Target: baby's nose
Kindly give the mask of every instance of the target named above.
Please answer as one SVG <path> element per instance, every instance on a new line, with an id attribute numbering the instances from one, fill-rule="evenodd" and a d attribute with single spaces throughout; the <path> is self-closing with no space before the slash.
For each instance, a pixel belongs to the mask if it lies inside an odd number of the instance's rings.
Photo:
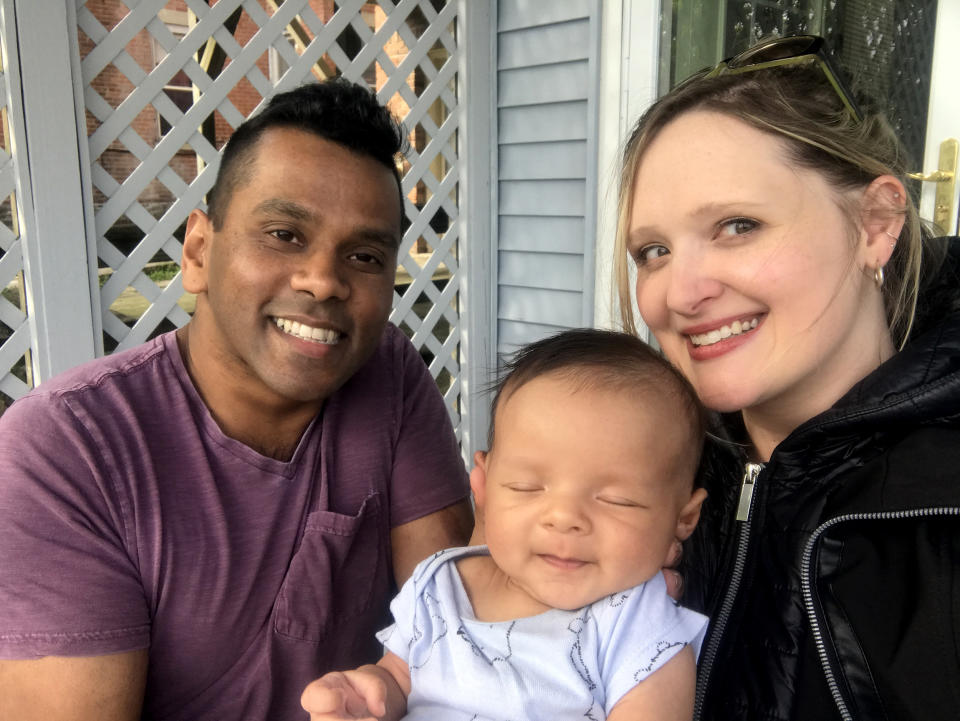
<path id="1" fill-rule="evenodd" d="M 543 515 L 543 525 L 552 530 L 565 533 L 572 532 L 587 532 L 590 526 L 589 520 L 580 505 L 574 501 L 558 499 L 549 504 Z"/>

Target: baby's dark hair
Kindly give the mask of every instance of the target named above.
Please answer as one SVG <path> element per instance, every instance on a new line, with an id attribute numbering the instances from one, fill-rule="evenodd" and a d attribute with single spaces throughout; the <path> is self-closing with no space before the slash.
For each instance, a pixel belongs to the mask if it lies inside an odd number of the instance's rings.
<path id="1" fill-rule="evenodd" d="M 379 103 L 375 95 L 366 87 L 338 77 L 321 82 L 310 83 L 272 97 L 263 110 L 242 123 L 229 139 L 223 151 L 215 184 L 208 194 L 208 215 L 216 231 L 222 227 L 225 213 L 234 192 L 248 180 L 255 157 L 257 143 L 265 132 L 273 128 L 288 128 L 302 130 L 343 146 L 356 153 L 371 157 L 392 172 L 397 183 L 402 209 L 403 197 L 400 174 L 397 165 L 398 157 L 407 147 L 406 132 L 390 111 Z"/>
<path id="2" fill-rule="evenodd" d="M 519 350 L 504 366 L 499 380 L 495 385 L 487 447 L 493 450 L 495 438 L 495 420 L 498 407 L 507 401 L 512 393 L 536 378 L 554 373 L 571 382 L 576 390 L 598 388 L 634 393 L 638 403 L 646 396 L 658 394 L 678 403 L 678 422 L 687 421 L 691 438 L 696 446 L 690 449 L 694 468 L 699 463 L 707 428 L 707 414 L 691 384 L 676 368 L 640 338 L 626 333 L 595 329 L 575 329 L 564 331 L 532 343 Z M 630 432 L 623 429 L 611 429 L 611 432 Z"/>

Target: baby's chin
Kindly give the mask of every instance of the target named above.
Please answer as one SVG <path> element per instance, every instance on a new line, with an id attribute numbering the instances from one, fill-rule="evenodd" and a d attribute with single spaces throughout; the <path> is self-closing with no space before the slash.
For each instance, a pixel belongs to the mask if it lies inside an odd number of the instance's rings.
<path id="1" fill-rule="evenodd" d="M 552 608 L 564 611 L 573 611 L 590 606 L 599 601 L 609 598 L 614 598 L 619 594 L 625 593 L 634 586 L 629 587 L 612 591 L 575 597 L 571 597 L 569 594 L 562 598 L 544 599 L 539 599 L 546 605 Z M 547 603 L 547 600 L 554 601 L 553 603 Z"/>

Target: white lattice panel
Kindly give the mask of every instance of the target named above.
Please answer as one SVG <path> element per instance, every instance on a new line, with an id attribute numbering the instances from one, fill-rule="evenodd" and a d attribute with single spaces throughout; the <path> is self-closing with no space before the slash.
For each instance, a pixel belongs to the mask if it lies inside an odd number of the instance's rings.
<path id="1" fill-rule="evenodd" d="M 411 150 L 403 182 L 409 227 L 403 239 L 392 320 L 407 332 L 425 357 L 445 396 L 456 425 L 460 413 L 458 291 L 460 284 L 457 244 L 459 239 L 457 136 L 459 117 L 456 77 L 460 60 L 456 37 L 456 0 L 381 0 L 377 2 L 314 0 L 152 0 L 76 0 L 81 69 L 88 128 L 90 183 L 94 190 L 94 212 L 101 279 L 101 301 L 105 349 L 127 348 L 188 320 L 192 300 L 183 293 L 178 272 L 171 281 L 152 280 L 147 271 L 160 262 L 180 261 L 182 225 L 193 208 L 200 206 L 214 179 L 221 146 L 233 129 L 275 92 L 335 74 L 369 84 L 411 131 Z M 184 87 L 192 89 L 192 104 L 182 110 L 172 97 L 184 98 Z"/>
<path id="2" fill-rule="evenodd" d="M 11 90 L 19 87 L 15 63 L 8 60 L 8 38 L 13 29 L 7 26 L 9 7 L 4 7 L 0 22 L 0 113 L 2 117 L 0 152 L 0 288 L 2 292 L 0 296 L 0 413 L 13 401 L 25 394 L 32 385 L 30 361 L 31 341 L 25 285 L 23 241 L 20 230 L 17 201 L 21 188 L 17 149 L 20 138 L 13 136 L 23 126 L 18 122 L 11 122 L 19 111 L 12 101 Z"/>

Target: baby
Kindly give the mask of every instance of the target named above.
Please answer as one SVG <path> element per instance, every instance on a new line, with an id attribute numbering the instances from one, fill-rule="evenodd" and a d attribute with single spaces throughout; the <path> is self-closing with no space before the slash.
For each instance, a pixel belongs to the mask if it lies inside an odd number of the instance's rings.
<path id="1" fill-rule="evenodd" d="M 387 650 L 378 664 L 326 675 L 307 686 L 301 702 L 313 719 L 480 719 L 521 721 L 575 719 L 692 718 L 696 657 L 707 618 L 676 605 L 667 595 L 661 569 L 674 539 L 688 538 L 697 522 L 706 492 L 693 484 L 705 433 L 703 412 L 689 384 L 641 340 L 622 333 L 575 329 L 535 343 L 518 352 L 495 395 L 488 452 L 477 452 L 470 479 L 478 515 L 478 531 L 487 545 L 443 550 L 420 564 L 390 606 L 396 623 L 377 635 Z"/>

